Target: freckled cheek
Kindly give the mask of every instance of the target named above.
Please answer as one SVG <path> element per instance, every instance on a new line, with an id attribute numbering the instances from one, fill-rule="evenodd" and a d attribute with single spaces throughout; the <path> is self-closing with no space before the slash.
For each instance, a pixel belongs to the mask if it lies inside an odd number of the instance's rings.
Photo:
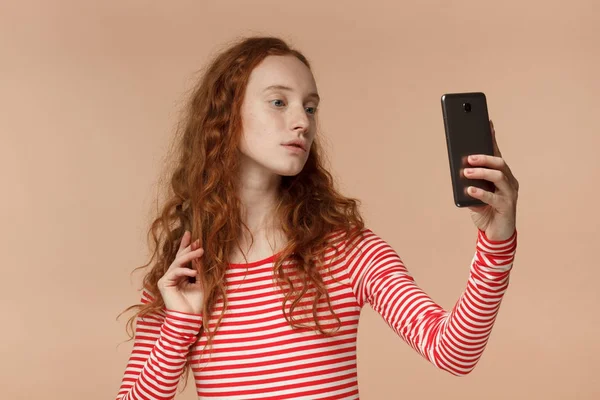
<path id="1" fill-rule="evenodd" d="M 244 127 L 244 135 L 247 145 L 252 152 L 263 152 L 268 149 L 271 149 L 280 144 L 282 137 L 279 130 L 271 125 L 273 124 L 265 124 L 264 121 L 249 121 Z"/>
<path id="2" fill-rule="evenodd" d="M 282 136 L 285 136 L 285 123 L 279 119 L 275 118 L 266 118 L 260 120 L 256 125 L 256 131 L 259 132 L 262 137 L 266 137 L 277 138 L 281 139 Z"/>
<path id="3" fill-rule="evenodd" d="M 243 132 L 245 136 L 249 142 L 254 142 L 259 139 L 265 135 L 265 128 L 263 123 L 258 119 L 251 117 L 253 116 L 249 116 L 244 119 L 243 126 Z"/>

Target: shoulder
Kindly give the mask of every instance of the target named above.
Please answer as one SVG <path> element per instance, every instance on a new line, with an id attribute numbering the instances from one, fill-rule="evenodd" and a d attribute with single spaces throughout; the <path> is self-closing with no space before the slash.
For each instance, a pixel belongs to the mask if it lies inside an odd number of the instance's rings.
<path id="1" fill-rule="evenodd" d="M 341 229 L 337 229 L 328 236 L 328 245 L 346 253 L 346 254 L 351 253 L 358 249 L 365 249 L 373 245 L 382 245 L 389 246 L 383 238 L 368 227 L 352 227 L 352 229 L 348 231 Z"/>

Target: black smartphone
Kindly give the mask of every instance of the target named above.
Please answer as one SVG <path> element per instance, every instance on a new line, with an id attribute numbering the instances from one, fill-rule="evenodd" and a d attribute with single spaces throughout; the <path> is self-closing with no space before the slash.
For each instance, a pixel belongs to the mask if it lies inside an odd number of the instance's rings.
<path id="1" fill-rule="evenodd" d="M 481 92 L 471 92 L 467 93 L 452 93 L 444 94 L 441 98 L 441 102 L 453 192 L 455 206 L 460 207 L 486 205 L 483 202 L 470 196 L 467 192 L 468 186 L 474 186 L 491 192 L 495 192 L 495 185 L 490 181 L 478 179 L 469 179 L 464 176 L 464 168 L 469 166 L 467 159 L 469 155 L 476 154 L 493 155 L 493 142 L 485 94 Z"/>

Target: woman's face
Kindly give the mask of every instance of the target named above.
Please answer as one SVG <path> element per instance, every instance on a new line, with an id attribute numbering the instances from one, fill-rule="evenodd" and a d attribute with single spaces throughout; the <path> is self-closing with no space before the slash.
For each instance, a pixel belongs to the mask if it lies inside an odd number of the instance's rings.
<path id="1" fill-rule="evenodd" d="M 294 56 L 268 56 L 254 69 L 250 75 L 241 109 L 242 125 L 242 134 L 240 148 L 243 157 L 242 168 L 261 169 L 282 176 L 292 176 L 300 173 L 307 159 L 316 131 L 315 113 L 319 102 L 315 80 L 309 68 Z M 295 140 L 302 148 L 287 144 Z"/>

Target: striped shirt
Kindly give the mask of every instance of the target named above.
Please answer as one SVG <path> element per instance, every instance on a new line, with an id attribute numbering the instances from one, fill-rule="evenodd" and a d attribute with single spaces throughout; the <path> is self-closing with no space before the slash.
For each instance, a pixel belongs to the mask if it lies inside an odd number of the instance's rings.
<path id="1" fill-rule="evenodd" d="M 404 341 L 436 367 L 455 375 L 466 375 L 473 369 L 484 351 L 508 283 L 516 249 L 517 234 L 504 241 L 491 241 L 479 230 L 466 288 L 451 311 L 444 310 L 419 288 L 396 252 L 382 238 L 366 228 L 362 237 L 352 244 L 343 243 L 337 246 L 343 251 L 336 256 L 332 250 L 326 255 L 327 266 L 321 273 L 334 310 L 341 321 L 341 327 L 329 337 L 308 328 L 293 329 L 286 320 L 282 308 L 283 294 L 273 277 L 273 265 L 277 255 L 247 264 L 230 264 L 226 275 L 228 307 L 211 347 L 205 348 L 207 341 L 206 332 L 195 342 L 203 321 L 202 315 L 184 313 L 166 309 L 153 315 L 137 318 L 134 343 L 117 398 L 121 400 L 142 399 L 173 399 L 186 361 L 190 361 L 198 399 L 358 399 L 356 344 L 360 310 L 367 302 Z M 318 315 L 322 328 L 329 331 L 338 326 L 323 296 L 318 308 Z M 312 298 L 302 303 L 309 314 L 297 314 L 299 322 L 312 322 Z M 205 323 L 213 329 L 224 305 L 218 301 L 213 314 Z M 147 304 L 153 297 L 145 289 L 140 300 Z M 292 266 L 290 262 L 285 262 L 284 269 Z"/>

